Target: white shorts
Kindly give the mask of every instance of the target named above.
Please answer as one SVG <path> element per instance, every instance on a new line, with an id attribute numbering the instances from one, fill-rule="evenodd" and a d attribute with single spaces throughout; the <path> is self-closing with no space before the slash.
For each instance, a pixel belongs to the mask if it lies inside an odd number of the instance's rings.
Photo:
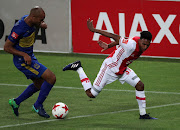
<path id="1" fill-rule="evenodd" d="M 109 84 L 117 80 L 118 80 L 122 83 L 120 84 L 124 84 L 125 81 L 127 83 L 134 87 L 136 86 L 136 85 L 140 80 L 140 79 L 133 70 L 128 67 L 127 68 L 123 75 L 117 75 L 108 68 L 107 64 L 102 64 L 102 65 L 98 74 L 95 80 L 94 81 L 93 85 L 91 89 L 91 91 L 92 95 L 96 97 L 99 94 L 106 84 Z"/>

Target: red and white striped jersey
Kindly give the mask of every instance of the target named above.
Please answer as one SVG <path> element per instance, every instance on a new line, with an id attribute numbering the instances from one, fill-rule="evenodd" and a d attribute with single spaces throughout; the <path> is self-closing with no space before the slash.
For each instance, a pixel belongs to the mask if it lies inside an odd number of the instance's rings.
<path id="1" fill-rule="evenodd" d="M 141 38 L 136 36 L 137 37 L 129 38 L 131 39 L 126 39 L 122 37 L 120 39 L 119 45 L 116 50 L 115 50 L 107 57 L 106 62 L 106 63 L 111 70 L 116 74 L 118 75 L 122 75 L 125 71 L 128 65 L 132 63 L 135 60 L 142 54 L 139 49 L 138 40 Z"/>

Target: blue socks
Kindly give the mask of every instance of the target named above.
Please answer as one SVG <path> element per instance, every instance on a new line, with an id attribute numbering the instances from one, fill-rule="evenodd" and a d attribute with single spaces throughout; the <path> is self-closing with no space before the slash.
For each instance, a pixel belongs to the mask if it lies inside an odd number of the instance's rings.
<path id="1" fill-rule="evenodd" d="M 35 109 L 36 108 L 44 106 L 42 105 L 45 100 L 47 97 L 49 93 L 53 86 L 54 85 L 49 84 L 48 82 L 44 81 L 41 87 L 39 95 L 37 100 L 34 105 Z"/>
<path id="2" fill-rule="evenodd" d="M 39 95 L 37 100 L 34 105 L 36 107 L 34 108 L 42 107 L 43 102 L 44 102 L 53 86 L 54 85 L 49 84 L 48 82 L 44 81 L 41 87 Z M 16 104 L 18 105 L 25 100 L 31 96 L 36 92 L 40 90 L 34 86 L 36 85 L 34 85 L 33 83 L 29 85 L 20 96 L 15 99 Z"/>
<path id="3" fill-rule="evenodd" d="M 33 83 L 29 85 L 19 97 L 15 99 L 16 104 L 18 105 L 23 101 L 30 97 L 31 96 L 36 92 L 40 90 L 34 86 L 36 85 L 34 85 Z"/>

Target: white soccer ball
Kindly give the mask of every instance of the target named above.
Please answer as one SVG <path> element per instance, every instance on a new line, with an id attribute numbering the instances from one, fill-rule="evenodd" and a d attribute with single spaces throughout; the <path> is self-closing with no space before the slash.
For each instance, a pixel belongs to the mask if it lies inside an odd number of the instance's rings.
<path id="1" fill-rule="evenodd" d="M 52 109 L 52 114 L 55 118 L 59 119 L 62 119 L 66 117 L 69 111 L 68 106 L 65 104 L 61 102 L 59 102 L 55 104 Z"/>

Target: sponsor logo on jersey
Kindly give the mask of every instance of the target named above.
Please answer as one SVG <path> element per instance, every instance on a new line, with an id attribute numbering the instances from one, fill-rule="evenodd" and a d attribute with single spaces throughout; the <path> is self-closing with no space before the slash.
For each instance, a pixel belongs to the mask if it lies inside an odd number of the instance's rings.
<path id="1" fill-rule="evenodd" d="M 10 35 L 15 39 L 17 39 L 19 35 L 16 33 L 14 32 Z"/>

